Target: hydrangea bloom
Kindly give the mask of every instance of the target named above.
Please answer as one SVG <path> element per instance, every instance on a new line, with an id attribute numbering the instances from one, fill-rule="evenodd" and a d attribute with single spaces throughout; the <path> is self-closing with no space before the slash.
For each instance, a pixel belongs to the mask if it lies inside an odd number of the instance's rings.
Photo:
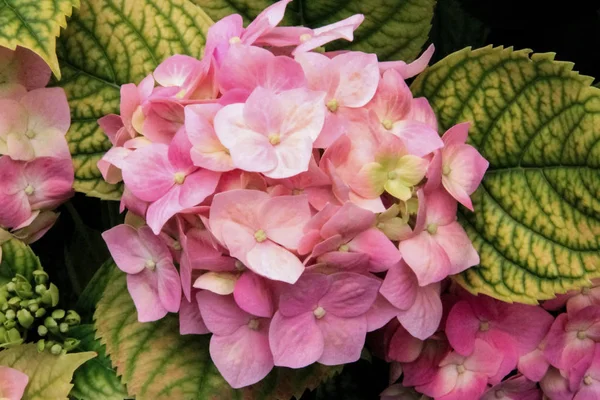
<path id="1" fill-rule="evenodd" d="M 27 375 L 15 369 L 3 366 L 0 366 L 0 398 L 10 400 L 20 400 L 22 397 L 29 380 Z"/>
<path id="2" fill-rule="evenodd" d="M 405 81 L 425 68 L 434 48 L 412 63 L 379 61 L 376 55 L 359 52 L 323 52 L 320 47 L 335 39 L 350 40 L 364 18 L 360 14 L 318 29 L 278 26 L 289 0 L 280 1 L 267 8 L 245 28 L 239 15 L 228 16 L 210 27 L 203 60 L 177 54 L 167 59 L 141 82 L 121 87 L 121 116 L 109 115 L 98 121 L 114 145 L 97 165 L 109 183 L 125 182 L 121 205 L 137 216 L 103 234 L 118 267 L 127 274 L 128 285 L 141 321 L 157 320 L 169 312 L 179 312 L 181 334 L 212 333 L 210 355 L 226 380 L 236 388 L 259 382 L 275 366 L 298 368 L 317 362 L 331 366 L 358 360 L 368 332 L 399 325 L 414 350 L 403 350 L 396 334 L 393 355 L 413 386 L 427 387 L 437 393 L 461 393 L 462 388 L 481 392 L 499 368 L 481 362 L 493 347 L 481 338 L 473 338 L 484 351 L 474 355 L 452 350 L 439 330 L 444 328 L 443 279 L 478 263 L 477 253 L 456 218 L 458 201 L 469 206 L 468 198 L 482 178 L 488 164 L 466 142 L 468 125 L 463 123 L 440 139 L 435 115 L 425 99 L 413 97 Z M 443 359 L 456 370 L 458 364 L 472 366 L 467 381 L 437 367 Z"/>

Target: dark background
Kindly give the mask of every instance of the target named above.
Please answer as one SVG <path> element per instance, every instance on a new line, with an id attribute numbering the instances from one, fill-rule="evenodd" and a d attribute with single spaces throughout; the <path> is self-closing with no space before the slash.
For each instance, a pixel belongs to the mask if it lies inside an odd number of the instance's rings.
<path id="1" fill-rule="evenodd" d="M 557 60 L 575 62 L 574 70 L 586 75 L 600 77 L 600 1 L 556 1 L 506 0 L 502 1 L 486 0 L 438 0 L 430 38 L 436 46 L 434 62 L 455 51 L 468 46 L 475 48 L 491 44 L 495 45 L 512 46 L 516 49 L 528 48 L 536 52 L 555 52 Z M 72 307 L 81 291 L 96 270 L 109 257 L 99 233 L 121 222 L 117 202 L 104 202 L 78 194 L 68 204 L 59 208 L 62 216 L 50 234 L 32 246 L 55 283 L 60 287 L 63 304 Z M 346 400 L 377 399 L 379 394 L 387 385 L 388 368 L 385 363 L 374 358 L 369 361 L 365 360 L 346 366 L 342 374 L 311 393 L 305 393 L 301 400 L 342 399 Z"/>

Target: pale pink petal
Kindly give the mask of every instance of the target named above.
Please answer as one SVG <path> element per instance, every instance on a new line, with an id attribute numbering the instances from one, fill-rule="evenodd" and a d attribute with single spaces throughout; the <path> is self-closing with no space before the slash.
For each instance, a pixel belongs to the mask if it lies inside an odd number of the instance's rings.
<path id="1" fill-rule="evenodd" d="M 244 29 L 242 17 L 238 14 L 233 14 L 225 17 L 218 21 L 209 28 L 206 41 L 205 54 L 206 57 L 214 56 L 218 63 L 220 63 L 227 52 L 230 45 L 229 40 L 234 37 L 240 37 Z"/>
<path id="2" fill-rule="evenodd" d="M 219 181 L 221 174 L 218 172 L 211 171 L 206 169 L 199 169 L 186 177 L 184 182 L 181 186 L 180 195 L 178 201 L 183 208 L 190 208 L 198 205 L 203 202 L 206 198 L 214 193 Z"/>
<path id="3" fill-rule="evenodd" d="M 21 400 L 27 385 L 29 381 L 29 377 L 25 374 L 18 370 L 4 366 L 0 366 L 0 395 L 1 395 L 8 400 Z"/>
<path id="4" fill-rule="evenodd" d="M 438 226 L 446 225 L 456 221 L 457 203 L 443 188 L 439 188 L 438 190 L 427 194 L 425 198 L 426 210 L 426 219 L 425 224 L 434 224 Z M 424 226 L 425 230 L 428 226 Z"/>
<path id="5" fill-rule="evenodd" d="M 373 97 L 377 89 L 380 77 L 378 68 L 377 57 L 375 54 L 370 54 L 358 52 L 350 52 L 336 56 L 332 59 L 331 68 L 338 71 L 340 75 L 340 81 L 334 96 L 340 105 L 354 108 L 361 107 L 368 103 Z"/>
<path id="6" fill-rule="evenodd" d="M 259 382 L 273 369 L 273 357 L 269 348 L 268 331 L 268 320 L 258 320 L 260 325 L 257 331 L 243 325 L 231 334 L 226 336 L 213 335 L 210 344 L 210 354 L 212 359 L 219 371 L 232 388 L 241 388 Z"/>
<path id="7" fill-rule="evenodd" d="M 235 288 L 233 294 L 235 300 L 239 307 L 250 314 L 261 317 L 270 318 L 274 312 L 274 300 L 272 291 L 266 280 L 251 272 L 244 272 L 235 284 Z"/>
<path id="8" fill-rule="evenodd" d="M 424 343 L 423 341 L 411 335 L 403 326 L 399 325 L 392 337 L 389 344 L 388 357 L 393 360 L 404 363 L 408 363 L 416 361 L 421 354 L 423 349 Z"/>
<path id="9" fill-rule="evenodd" d="M 436 332 L 440 324 L 442 316 L 442 304 L 440 298 L 440 285 L 435 283 L 424 287 L 420 287 L 416 295 L 415 300 L 412 306 L 406 310 L 400 310 L 397 317 L 401 324 L 415 337 L 424 340 Z"/>
<path id="10" fill-rule="evenodd" d="M 153 73 L 154 78 L 158 84 L 167 87 L 171 86 L 182 87 L 189 75 L 195 71 L 200 61 L 192 57 L 178 54 L 168 58 L 156 67 Z"/>
<path id="11" fill-rule="evenodd" d="M 436 116 L 427 99 L 422 97 L 412 99 L 412 106 L 410 111 L 406 118 L 410 120 L 415 120 L 426 124 L 436 131 L 438 130 L 438 125 Z"/>
<path id="12" fill-rule="evenodd" d="M 269 279 L 289 283 L 295 283 L 304 271 L 304 266 L 300 260 L 293 254 L 287 250 L 269 240 L 257 244 L 246 253 L 247 267 L 256 273 Z"/>
<path id="13" fill-rule="evenodd" d="M 399 309 L 408 310 L 414 303 L 417 295 L 418 287 L 418 282 L 415 274 L 408 266 L 405 262 L 399 262 L 388 270 L 379 292 L 393 305 Z"/>
<path id="14" fill-rule="evenodd" d="M 278 312 L 276 312 L 271 322 L 269 334 L 269 341 L 274 360 L 274 365 L 294 368 L 301 368 L 309 365 L 318 360 L 322 356 L 325 344 L 322 332 L 318 325 L 312 311 L 311 311 L 292 317 L 284 317 Z"/>
<path id="15" fill-rule="evenodd" d="M 69 128 L 71 121 L 70 112 L 65 92 L 62 88 L 55 87 L 53 88 L 47 88 L 35 89 L 20 99 L 20 103 L 28 110 L 29 115 L 28 126 L 29 130 L 36 132 L 41 132 L 45 130 L 52 129 L 56 130 L 57 134 L 64 136 Z"/>
<path id="16" fill-rule="evenodd" d="M 165 223 L 172 217 L 179 212 L 185 209 L 185 207 L 181 205 L 179 201 L 181 189 L 181 186 L 175 185 L 163 196 L 149 205 L 147 210 L 146 217 L 147 223 L 155 234 L 159 234 Z"/>
<path id="17" fill-rule="evenodd" d="M 123 271 L 129 274 L 137 274 L 143 270 L 147 261 L 157 262 L 141 240 L 136 229 L 128 225 L 122 224 L 104 232 L 102 236 L 107 245 L 113 259 L 119 268 Z"/>
<path id="18" fill-rule="evenodd" d="M 331 314 L 327 314 L 322 318 L 317 320 L 317 325 L 323 334 L 324 344 L 323 352 L 318 362 L 325 365 L 336 365 L 345 364 L 357 361 L 360 357 L 365 342 L 367 327 L 366 316 L 362 316 L 351 318 L 343 318 Z"/>
<path id="19" fill-rule="evenodd" d="M 375 95 L 369 103 L 365 107 L 375 112 L 378 118 L 377 122 L 381 123 L 386 120 L 393 123 L 405 118 L 410 109 L 412 100 L 412 95 L 408 86 L 400 74 L 396 71 L 392 69 L 385 72 L 380 81 Z"/>
<path id="20" fill-rule="evenodd" d="M 485 376 L 468 372 L 460 375 L 454 388 L 453 391 L 443 396 L 436 398 L 442 400 L 452 400 L 475 399 L 479 398 L 484 392 L 487 386 L 487 380 Z"/>
<path id="21" fill-rule="evenodd" d="M 205 334 L 210 332 L 204 323 L 196 300 L 190 301 L 183 297 L 182 300 L 179 311 L 179 317 L 180 333 L 181 335 L 196 334 Z"/>
<path id="22" fill-rule="evenodd" d="M 467 234 L 457 221 L 447 225 L 439 226 L 436 234 L 432 235 L 432 239 L 442 248 L 448 257 L 450 264 L 449 274 L 456 274 L 461 272 L 472 266 L 479 264 L 479 256 Z"/>
<path id="23" fill-rule="evenodd" d="M 315 49 L 337 39 L 344 39 L 348 41 L 353 41 L 353 33 L 364 20 L 364 15 L 360 14 L 356 14 L 341 21 L 315 29 L 312 36 L 301 44 L 294 50 L 293 54 L 297 54 Z"/>
<path id="24" fill-rule="evenodd" d="M 199 291 L 196 295 L 196 299 L 204 322 L 207 328 L 214 334 L 220 336 L 226 336 L 232 334 L 240 327 L 247 325 L 251 318 L 253 317 L 238 307 L 232 296 L 221 296 L 208 291 Z"/>
<path id="25" fill-rule="evenodd" d="M 425 231 L 409 239 L 400 242 L 399 248 L 403 258 L 415 273 L 421 286 L 440 281 L 449 275 L 451 266 L 449 258 L 444 250 L 432 237 L 427 231 Z"/>
<path id="26" fill-rule="evenodd" d="M 210 211 L 210 230 L 219 241 L 223 242 L 226 235 L 226 231 L 221 224 L 227 222 L 234 222 L 249 228 L 253 233 L 260 228 L 259 217 L 256 213 L 270 197 L 267 193 L 256 190 L 252 190 L 238 189 L 216 194 L 214 197 Z"/>
<path id="27" fill-rule="evenodd" d="M 460 145 L 456 146 L 450 146 L 442 151 L 444 168 L 449 168 L 450 172 L 442 175 L 442 182 L 444 186 L 452 196 L 468 208 L 473 210 L 472 204 L 469 195 L 473 193 L 479 185 L 489 165 L 489 164 L 474 147 L 467 145 Z"/>
<path id="28" fill-rule="evenodd" d="M 375 301 L 371 307 L 366 313 L 367 323 L 367 332 L 371 332 L 377 330 L 381 328 L 385 325 L 393 318 L 397 315 L 398 309 L 395 307 L 381 295 L 378 295 Z"/>
<path id="29" fill-rule="evenodd" d="M 156 273 L 158 276 L 158 291 L 161 302 L 165 308 L 170 312 L 178 312 L 181 301 L 181 282 L 177 271 L 171 260 L 167 261 L 159 262 L 156 268 Z"/>
<path id="30" fill-rule="evenodd" d="M 321 236 L 324 238 L 328 238 L 338 234 L 346 239 L 350 239 L 374 225 L 376 217 L 372 212 L 363 209 L 353 204 L 348 202 L 338 209 L 334 215 L 324 224 L 320 230 Z"/>
<path id="31" fill-rule="evenodd" d="M 261 217 L 260 226 L 266 233 L 269 239 L 291 250 L 296 250 L 303 235 L 303 230 L 305 226 L 311 218 L 311 211 L 306 195 L 299 195 L 297 196 L 280 196 L 272 198 L 265 202 L 258 212 Z"/>
<path id="32" fill-rule="evenodd" d="M 417 75 L 421 73 L 427 66 L 433 55 L 435 48 L 432 43 L 421 56 L 411 63 L 408 64 L 403 61 L 396 61 L 380 62 L 379 65 L 380 70 L 384 71 L 391 68 L 395 69 L 401 74 L 404 79 L 408 79 Z"/>
<path id="33" fill-rule="evenodd" d="M 329 290 L 318 303 L 328 314 L 332 314 L 344 318 L 350 318 L 360 316 L 367 312 L 375 300 L 381 284 L 379 280 L 373 277 L 350 272 L 342 272 L 331 275 L 332 282 Z"/>
<path id="34" fill-rule="evenodd" d="M 531 352 L 520 357 L 518 363 L 518 370 L 525 376 L 529 379 L 535 382 L 539 382 L 544 376 L 548 370 L 549 366 L 548 362 L 544 356 L 543 351 L 539 349 L 536 349 Z"/>
<path id="35" fill-rule="evenodd" d="M 308 81 L 308 87 L 312 90 L 325 90 L 328 94 L 327 100 L 330 100 L 339 84 L 340 78 L 339 73 L 331 67 L 332 60 L 322 54 L 313 52 L 306 52 L 308 53 L 296 54 L 295 60 L 301 64 Z"/>
<path id="36" fill-rule="evenodd" d="M 279 313 L 287 317 L 293 317 L 305 312 L 311 312 L 317 308 L 322 297 L 328 292 L 332 282 L 332 278 L 327 275 L 306 272 L 293 286 L 288 286 L 281 294 L 279 302 Z"/>
<path id="37" fill-rule="evenodd" d="M 311 157 L 312 145 L 313 141 L 310 137 L 306 137 L 299 134 L 295 134 L 284 138 L 286 139 L 274 147 L 277 163 L 276 167 L 268 171 L 263 172 L 266 177 L 277 179 L 288 178 L 307 171 Z"/>
<path id="38" fill-rule="evenodd" d="M 443 143 L 436 130 L 431 129 L 427 124 L 412 120 L 403 120 L 394 123 L 391 132 L 392 133 L 401 139 L 409 153 L 417 156 L 422 157 L 442 147 Z"/>
<path id="39" fill-rule="evenodd" d="M 137 310 L 138 318 L 138 322 L 151 322 L 161 319 L 167 315 L 168 311 L 163 305 L 159 297 L 157 277 L 155 272 L 145 269 L 137 274 L 127 274 L 127 286 Z"/>
<path id="40" fill-rule="evenodd" d="M 155 201 L 164 196 L 175 183 L 174 178 L 174 174 L 178 171 L 174 171 L 168 160 L 168 146 L 161 144 L 153 144 L 138 149 L 132 152 L 124 161 L 122 170 L 124 183 L 127 187 L 135 196 L 144 201 Z"/>
<path id="41" fill-rule="evenodd" d="M 219 272 L 209 271 L 199 276 L 194 282 L 193 287 L 199 289 L 206 290 L 219 295 L 229 295 L 234 293 L 234 289 L 239 276 L 235 273 L 231 272 Z"/>
<path id="42" fill-rule="evenodd" d="M 444 141 L 444 146 L 448 146 L 455 145 L 465 144 L 468 137 L 468 132 L 470 125 L 469 121 L 468 122 L 460 123 L 453 126 L 446 131 L 442 137 L 443 143 Z"/>
<path id="43" fill-rule="evenodd" d="M 561 375 L 560 371 L 552 367 L 540 382 L 541 389 L 547 397 L 553 400 L 572 400 L 574 397 L 574 393 L 569 389 L 568 380 Z"/>
<path id="44" fill-rule="evenodd" d="M 456 386 L 459 376 L 455 365 L 451 364 L 438 369 L 432 380 L 424 384 L 416 386 L 416 390 L 427 395 L 437 399 L 452 392 Z"/>
<path id="45" fill-rule="evenodd" d="M 259 37 L 265 34 L 278 25 L 283 18 L 286 7 L 292 0 L 280 0 L 265 9 L 248 25 L 241 38 L 243 43 L 250 44 L 254 43 Z"/>
<path id="46" fill-rule="evenodd" d="M 350 251 L 363 253 L 369 255 L 370 261 L 369 270 L 372 272 L 382 272 L 397 264 L 401 259 L 401 254 L 394 244 L 390 241 L 384 233 L 375 228 L 372 228 L 359 234 L 347 244 Z"/>

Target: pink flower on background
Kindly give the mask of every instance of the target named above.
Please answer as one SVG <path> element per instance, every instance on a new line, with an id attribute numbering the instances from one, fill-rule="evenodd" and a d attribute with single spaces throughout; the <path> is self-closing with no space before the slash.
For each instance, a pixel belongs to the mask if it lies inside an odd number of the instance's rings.
<path id="1" fill-rule="evenodd" d="M 234 388 L 238 388 L 253 384 L 261 380 L 270 372 L 274 365 L 273 358 L 269 345 L 269 333 L 270 319 L 257 317 L 249 314 L 238 307 L 231 296 L 222 296 L 205 291 L 197 293 L 197 299 L 203 319 L 207 327 L 213 334 L 210 343 L 210 353 L 213 361 L 227 382 Z"/>
<path id="2" fill-rule="evenodd" d="M 331 275 L 305 273 L 295 285 L 288 287 L 282 292 L 279 303 L 279 309 L 275 314 L 272 321 L 269 336 L 270 346 L 274 357 L 275 365 L 296 368 L 301 368 L 316 362 L 327 365 L 336 365 L 358 361 L 364 343 L 367 330 L 366 314 L 376 298 L 380 283 L 376 278 L 354 273 L 342 272 Z"/>
<path id="3" fill-rule="evenodd" d="M 403 61 L 394 61 L 380 62 L 379 67 L 382 72 L 392 69 L 397 70 L 404 79 L 408 79 L 413 77 L 419 74 L 426 68 L 430 61 L 434 53 L 435 49 L 434 45 L 432 43 L 425 51 L 421 56 L 411 63 L 407 63 Z"/>
<path id="4" fill-rule="evenodd" d="M 42 210 L 51 210 L 70 198 L 73 194 L 72 186 L 74 178 L 73 166 L 70 158 L 65 159 L 46 157 L 41 157 L 27 162 L 14 160 L 4 155 L 0 160 L 0 201 L 0 226 L 18 229 L 28 225 L 37 217 Z"/>
<path id="5" fill-rule="evenodd" d="M 543 307 L 548 310 L 556 310 L 566 305 L 567 314 L 572 315 L 582 309 L 592 305 L 600 305 L 600 279 L 592 279 L 592 287 L 587 287 L 577 290 L 572 290 L 564 294 L 557 295 L 556 298 L 543 302 Z"/>
<path id="6" fill-rule="evenodd" d="M 463 123 L 454 126 L 447 131 L 442 138 L 445 146 L 434 155 L 431 165 L 438 165 L 432 168 L 433 173 L 429 177 L 429 187 L 435 187 L 440 181 L 445 189 L 459 202 L 466 207 L 473 211 L 473 206 L 469 196 L 476 190 L 480 183 L 489 164 L 474 147 L 466 144 L 468 133 L 469 123 Z"/>
<path id="7" fill-rule="evenodd" d="M 164 61 L 154 70 L 153 75 L 156 82 L 164 88 L 172 88 L 177 90 L 173 92 L 169 91 L 166 93 L 175 93 L 174 100 L 191 100 L 216 99 L 218 94 L 218 86 L 216 80 L 216 72 L 209 57 L 200 60 L 184 55 L 175 55 L 168 58 Z"/>
<path id="8" fill-rule="evenodd" d="M 291 252 L 298 248 L 304 226 L 310 219 L 310 209 L 306 196 L 281 196 L 272 198 L 266 193 L 254 190 L 233 190 L 215 195 L 210 211 L 210 230 L 215 236 L 229 251 L 232 257 L 239 259 L 247 267 L 254 272 L 269 279 L 292 283 L 296 282 L 304 270 L 303 263 Z"/>
<path id="9" fill-rule="evenodd" d="M 146 226 L 136 229 L 128 225 L 119 225 L 103 233 L 103 237 L 115 262 L 120 269 L 127 274 L 127 285 L 137 310 L 139 322 L 146 322 L 155 321 L 162 318 L 169 312 L 175 312 L 179 311 L 181 300 L 181 286 L 180 279 L 167 245 Z"/>
<path id="10" fill-rule="evenodd" d="M 315 92 L 305 89 L 294 89 L 278 94 L 259 87 L 253 91 L 245 104 L 234 104 L 226 106 L 217 113 L 214 124 L 217 137 L 229 151 L 235 167 L 246 171 L 259 172 L 270 178 L 287 178 L 308 170 L 313 144 L 322 129 L 325 111 L 321 104 L 323 97 L 323 92 Z"/>
<path id="11" fill-rule="evenodd" d="M 460 273 L 466 269 L 479 263 L 479 257 L 465 231 L 456 220 L 457 204 L 449 195 L 442 191 L 438 191 L 428 194 L 425 199 L 426 208 L 424 227 L 423 231 L 410 238 L 400 242 L 399 248 L 405 261 L 415 273 L 421 286 L 440 281 L 448 275 Z"/>
<path id="12" fill-rule="evenodd" d="M 537 400 L 541 399 L 541 393 L 536 384 L 525 377 L 521 375 L 516 375 L 494 386 L 486 391 L 480 400 Z"/>
<path id="13" fill-rule="evenodd" d="M 0 116 L 0 154 L 5 154 L 16 160 L 30 161 L 37 157 L 53 157 L 70 159 L 70 154 L 66 140 L 65 135 L 70 125 L 70 113 L 69 108 L 64 90 L 60 88 L 40 88 L 23 95 L 19 100 L 7 99 L 0 99 L 0 109 L 4 110 Z"/>
<path id="14" fill-rule="evenodd" d="M 0 83 L 0 95 L 8 85 L 18 85 L 22 86 L 28 91 L 45 87 L 49 82 L 51 75 L 51 71 L 47 64 L 36 54 L 30 50 L 17 46 L 14 51 L 4 47 L 0 47 Z M 4 98 L 1 94 L 0 98 Z"/>
<path id="15" fill-rule="evenodd" d="M 0 366 L 0 398 L 8 400 L 21 400 L 30 378 L 25 374 L 15 369 L 3 366 Z"/>
<path id="16" fill-rule="evenodd" d="M 495 356 L 496 350 L 485 342 L 477 338 L 474 345 L 473 352 L 467 356 L 463 356 L 455 352 L 450 353 L 440 362 L 438 371 L 432 381 L 424 385 L 415 387 L 418 391 L 435 398 L 437 400 L 452 400 L 475 399 L 479 398 L 484 392 L 487 386 L 488 379 L 496 374 L 500 366 L 501 359 Z"/>
<path id="17" fill-rule="evenodd" d="M 137 198 L 150 203 L 145 218 L 155 234 L 159 234 L 162 227 L 172 215 L 199 204 L 215 191 L 221 173 L 195 167 L 190 157 L 191 145 L 188 140 L 185 132 L 182 128 L 169 146 L 162 144 L 151 144 L 138 149 L 126 157 L 123 163 L 123 179 L 126 185 Z"/>

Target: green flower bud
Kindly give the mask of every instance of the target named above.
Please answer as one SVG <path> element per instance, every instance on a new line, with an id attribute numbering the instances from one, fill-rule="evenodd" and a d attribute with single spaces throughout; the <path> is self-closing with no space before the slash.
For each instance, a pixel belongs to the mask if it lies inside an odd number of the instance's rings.
<path id="1" fill-rule="evenodd" d="M 29 311 L 25 309 L 22 309 L 17 312 L 17 318 L 21 326 L 27 329 L 28 328 L 33 324 L 34 320 L 34 318 Z"/>
<path id="2" fill-rule="evenodd" d="M 0 293 L 0 306 L 7 304 L 8 293 Z"/>
<path id="3" fill-rule="evenodd" d="M 6 317 L 4 313 L 0 312 L 0 324 L 4 323 L 6 321 Z"/>
<path id="4" fill-rule="evenodd" d="M 41 270 L 35 270 L 33 273 L 34 279 L 37 285 L 48 283 L 47 282 L 49 278 L 48 274 L 45 271 Z"/>
<path id="5" fill-rule="evenodd" d="M 0 326 L 0 344 L 1 346 L 4 342 L 5 344 L 5 337 L 7 330 L 2 326 Z"/>
<path id="6" fill-rule="evenodd" d="M 13 328 L 8 330 L 7 331 L 5 335 L 6 341 L 8 343 L 13 343 L 18 344 L 16 343 L 22 342 L 21 334 L 20 333 L 17 329 Z"/>
<path id="7" fill-rule="evenodd" d="M 71 326 L 79 325 L 81 322 L 81 318 L 79 314 L 75 311 L 73 310 L 69 310 L 66 315 L 65 320 L 65 322 Z"/>
<path id="8" fill-rule="evenodd" d="M 80 340 L 72 338 L 67 338 L 64 342 L 64 348 L 66 351 L 70 351 L 74 349 L 79 346 L 80 342 Z"/>
<path id="9" fill-rule="evenodd" d="M 47 290 L 46 286 L 42 284 L 40 284 L 35 287 L 35 292 L 39 295 L 43 295 Z"/>
<path id="10" fill-rule="evenodd" d="M 59 292 L 57 287 L 52 283 L 51 282 L 49 289 L 45 292 L 42 295 L 42 302 L 47 305 L 54 307 L 58 304 L 59 298 Z"/>
<path id="11" fill-rule="evenodd" d="M 19 305 L 22 299 L 19 297 L 12 297 L 8 302 L 9 306 L 13 307 Z"/>
<path id="12" fill-rule="evenodd" d="M 15 314 L 14 310 L 10 309 L 5 312 L 5 316 L 7 320 L 13 320 L 16 316 L 16 312 Z"/>
<path id="13" fill-rule="evenodd" d="M 7 330 L 12 329 L 16 326 L 16 322 L 13 320 L 6 320 L 3 324 L 3 325 Z"/>
<path id="14" fill-rule="evenodd" d="M 6 286 L 8 292 L 15 292 L 16 288 L 16 284 L 13 282 L 9 282 Z"/>
<path id="15" fill-rule="evenodd" d="M 57 309 L 52 312 L 52 318 L 56 319 L 54 320 L 59 320 L 65 317 L 65 311 L 61 309 Z"/>
<path id="16" fill-rule="evenodd" d="M 55 344 L 51 347 L 50 352 L 54 355 L 59 355 L 62 351 L 63 349 L 61 345 L 59 344 Z"/>
<path id="17" fill-rule="evenodd" d="M 48 329 L 43 325 L 39 325 L 37 331 L 39 336 L 46 336 L 48 332 Z"/>
<path id="18" fill-rule="evenodd" d="M 57 343 L 53 340 L 47 340 L 45 344 L 45 346 L 48 350 L 49 349 L 55 344 Z"/>
<path id="19" fill-rule="evenodd" d="M 68 324 L 63 322 L 59 326 L 59 331 L 62 333 L 67 333 L 69 329 L 69 325 Z"/>
<path id="20" fill-rule="evenodd" d="M 44 326 L 54 333 L 57 330 L 58 326 L 57 322 L 52 318 L 51 317 L 47 317 L 44 321 Z"/>
<path id="21" fill-rule="evenodd" d="M 45 347 L 45 341 L 46 340 L 42 339 L 37 342 L 37 349 L 40 353 L 44 351 Z"/>
<path id="22" fill-rule="evenodd" d="M 39 307 L 37 303 L 32 303 L 34 304 L 29 304 L 28 308 L 29 308 L 30 311 L 34 313 L 38 311 L 39 309 Z"/>

